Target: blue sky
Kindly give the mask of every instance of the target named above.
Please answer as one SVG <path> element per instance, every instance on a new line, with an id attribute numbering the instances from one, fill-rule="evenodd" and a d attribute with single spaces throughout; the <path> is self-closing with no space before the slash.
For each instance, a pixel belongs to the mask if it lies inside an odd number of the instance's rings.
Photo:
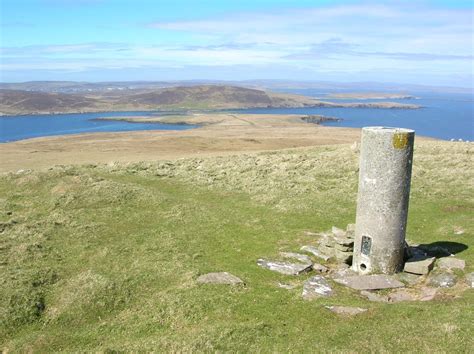
<path id="1" fill-rule="evenodd" d="M 244 0 L 128 0 L 1 0 L 1 81 L 58 80 L 96 81 L 217 79 L 228 80 L 263 79 L 284 79 L 349 82 L 362 81 L 392 82 L 473 87 L 473 6 L 471 1 L 459 0 L 406 1 Z"/>

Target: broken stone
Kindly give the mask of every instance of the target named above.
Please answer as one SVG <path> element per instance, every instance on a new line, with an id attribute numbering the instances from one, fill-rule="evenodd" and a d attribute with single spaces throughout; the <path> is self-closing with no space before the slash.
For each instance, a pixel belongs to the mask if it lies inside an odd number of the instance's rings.
<path id="1" fill-rule="evenodd" d="M 331 296 L 333 292 L 332 289 L 326 279 L 323 276 L 317 275 L 312 277 L 305 281 L 303 288 L 302 297 L 307 300 L 322 296 L 324 297 Z"/>
<path id="2" fill-rule="evenodd" d="M 319 249 L 313 246 L 302 246 L 300 250 L 306 252 L 313 254 L 313 255 L 326 261 L 330 259 L 330 257 L 324 254 L 318 250 Z"/>
<path id="3" fill-rule="evenodd" d="M 448 273 L 440 273 L 442 274 L 437 274 L 430 277 L 429 282 L 430 285 L 438 287 L 447 288 L 454 286 L 456 282 L 456 277 L 454 274 Z"/>
<path id="4" fill-rule="evenodd" d="M 343 252 L 348 252 L 352 253 L 353 247 L 349 246 L 346 246 L 339 244 L 336 243 L 334 247 L 337 250 Z"/>
<path id="5" fill-rule="evenodd" d="M 397 280 L 393 277 L 386 275 L 381 274 L 379 275 L 366 275 L 346 276 L 335 278 L 333 279 L 337 282 L 348 287 L 358 290 L 372 290 L 404 287 L 404 284 Z"/>
<path id="6" fill-rule="evenodd" d="M 343 238 L 346 237 L 346 231 L 341 229 L 334 226 L 333 226 L 331 230 L 331 231 L 334 236 Z"/>
<path id="7" fill-rule="evenodd" d="M 339 237 L 335 237 L 334 239 L 335 243 L 335 247 L 340 246 L 346 247 L 351 250 L 353 249 L 354 241 L 353 239 L 345 237 L 343 238 Z M 341 249 L 340 247 L 339 249 Z"/>
<path id="8" fill-rule="evenodd" d="M 310 257 L 306 255 L 297 253 L 289 252 L 280 252 L 280 255 L 285 258 L 295 259 L 303 263 L 308 264 L 313 264 L 313 263 Z"/>
<path id="9" fill-rule="evenodd" d="M 412 273 L 416 274 L 425 275 L 429 273 L 433 268 L 436 258 L 432 257 L 431 258 L 421 257 L 415 257 L 407 260 L 404 267 L 404 271 L 408 273 Z"/>
<path id="10" fill-rule="evenodd" d="M 346 315 L 351 316 L 360 314 L 366 312 L 368 309 L 356 307 L 335 306 L 334 306 L 324 306 L 331 311 L 340 315 Z"/>
<path id="11" fill-rule="evenodd" d="M 409 285 L 414 285 L 420 282 L 423 278 L 423 277 L 417 274 L 402 272 L 403 273 L 398 273 L 397 276 L 398 280 L 399 280 Z"/>
<path id="12" fill-rule="evenodd" d="M 285 258 L 290 258 L 295 259 L 300 262 L 302 263 L 313 264 L 313 262 L 309 256 L 305 255 L 305 254 L 289 252 L 280 252 L 280 255 Z"/>
<path id="13" fill-rule="evenodd" d="M 217 272 L 215 273 L 210 273 L 202 275 L 197 278 L 197 282 L 199 283 L 208 284 L 222 284 L 233 285 L 242 284 L 243 282 L 241 279 L 227 272 Z"/>
<path id="14" fill-rule="evenodd" d="M 312 266 L 311 264 L 290 263 L 286 262 L 276 261 L 271 261 L 263 259 L 258 259 L 257 264 L 262 267 L 282 274 L 291 275 L 298 275 L 304 272 L 310 271 Z"/>
<path id="15" fill-rule="evenodd" d="M 346 277 L 351 276 L 355 276 L 358 274 L 350 268 L 347 264 L 341 264 L 339 268 L 334 271 L 331 275 L 331 276 L 333 279 Z"/>
<path id="16" fill-rule="evenodd" d="M 465 279 L 469 287 L 474 288 L 474 273 L 468 273 L 467 275 L 466 273 Z"/>
<path id="17" fill-rule="evenodd" d="M 447 257 L 439 259 L 438 264 L 440 268 L 445 269 L 459 269 L 464 270 L 465 266 L 465 261 L 454 257 Z"/>
<path id="18" fill-rule="evenodd" d="M 357 225 L 353 224 L 348 224 L 346 228 L 346 231 L 349 232 L 355 232 L 355 226 Z"/>
<path id="19" fill-rule="evenodd" d="M 420 289 L 420 295 L 419 300 L 422 301 L 428 301 L 432 300 L 435 296 L 438 290 L 436 288 L 424 287 Z"/>
<path id="20" fill-rule="evenodd" d="M 320 273 L 324 273 L 328 272 L 328 268 L 323 265 L 315 263 L 312 267 L 315 271 Z"/>
<path id="21" fill-rule="evenodd" d="M 336 249 L 334 252 L 334 254 L 337 260 L 344 263 L 351 263 L 353 255 L 353 253 L 351 252 L 343 252 Z"/>
<path id="22" fill-rule="evenodd" d="M 415 293 L 412 291 L 408 289 L 397 289 L 389 294 L 388 297 L 389 302 L 395 303 L 399 302 L 408 301 L 415 301 L 418 299 Z"/>
<path id="23" fill-rule="evenodd" d="M 384 295 L 381 295 L 371 291 L 369 291 L 364 290 L 360 292 L 361 295 L 365 297 L 370 301 L 377 302 L 387 302 L 389 301 L 388 296 Z"/>

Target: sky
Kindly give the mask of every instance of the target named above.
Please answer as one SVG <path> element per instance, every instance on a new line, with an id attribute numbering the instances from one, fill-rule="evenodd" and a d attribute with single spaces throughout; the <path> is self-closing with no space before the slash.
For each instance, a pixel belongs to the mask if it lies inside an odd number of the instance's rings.
<path id="1" fill-rule="evenodd" d="M 381 82 L 422 84 L 440 86 L 473 87 L 474 71 L 473 2 L 464 0 L 399 1 L 306 0 L 34 0 L 0 0 L 1 82 L 16 82 L 42 80 L 108 81 L 145 80 L 241 80 L 266 79 L 348 82 Z"/>

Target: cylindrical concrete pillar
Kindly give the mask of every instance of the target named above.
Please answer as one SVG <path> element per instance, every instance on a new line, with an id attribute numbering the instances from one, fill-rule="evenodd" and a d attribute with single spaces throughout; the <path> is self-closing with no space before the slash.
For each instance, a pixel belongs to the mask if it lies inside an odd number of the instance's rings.
<path id="1" fill-rule="evenodd" d="M 392 274 L 403 269 L 405 237 L 407 218 L 415 131 L 409 129 L 380 127 L 368 127 L 362 129 L 362 135 L 360 159 L 359 184 L 354 245 L 353 269 L 361 274 L 376 273 Z"/>

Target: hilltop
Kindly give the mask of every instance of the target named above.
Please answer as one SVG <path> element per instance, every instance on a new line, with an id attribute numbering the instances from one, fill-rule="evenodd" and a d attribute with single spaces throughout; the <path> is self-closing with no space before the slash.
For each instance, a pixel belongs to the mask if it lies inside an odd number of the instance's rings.
<path id="1" fill-rule="evenodd" d="M 182 109 L 201 110 L 224 109 L 260 108 L 272 108 L 321 107 L 374 108 L 392 108 L 415 109 L 420 107 L 416 105 L 389 102 L 367 103 L 337 103 L 321 101 L 315 98 L 299 95 L 287 94 L 242 87 L 222 85 L 197 85 L 195 86 L 183 86 L 149 90 L 118 90 L 84 93 L 69 93 L 14 90 L 6 89 L 0 90 L 0 114 L 5 115 L 73 113 L 119 111 L 145 111 L 165 109 Z"/>
<path id="2" fill-rule="evenodd" d="M 318 232 L 354 222 L 358 172 L 358 153 L 347 144 L 215 157 L 196 157 L 176 160 L 49 167 L 46 171 L 19 171 L 0 175 L 0 249 L 1 259 L 0 350 L 4 352 L 116 352 L 120 351 L 197 352 L 282 352 L 386 352 L 388 347 L 403 352 L 469 352 L 472 347 L 472 307 L 474 291 L 465 289 L 464 275 L 458 272 L 456 287 L 439 289 L 433 301 L 372 302 L 328 278 L 334 290 L 333 296 L 304 301 L 301 295 L 304 282 L 315 273 L 296 276 L 282 275 L 258 267 L 256 262 L 259 257 L 277 258 L 281 252 L 297 252 L 303 244 L 315 244 L 317 238 L 306 231 Z M 446 248 L 466 263 L 466 272 L 473 272 L 473 193 L 472 146 L 466 143 L 424 142 L 417 139 L 407 235 L 409 242 Z M 245 281 L 242 286 L 200 285 L 196 280 L 201 274 L 225 270 Z M 355 317 L 335 315 L 324 306 L 341 306 L 365 307 L 366 312 Z M 425 286 L 429 279 L 421 278 L 419 286 Z"/>

